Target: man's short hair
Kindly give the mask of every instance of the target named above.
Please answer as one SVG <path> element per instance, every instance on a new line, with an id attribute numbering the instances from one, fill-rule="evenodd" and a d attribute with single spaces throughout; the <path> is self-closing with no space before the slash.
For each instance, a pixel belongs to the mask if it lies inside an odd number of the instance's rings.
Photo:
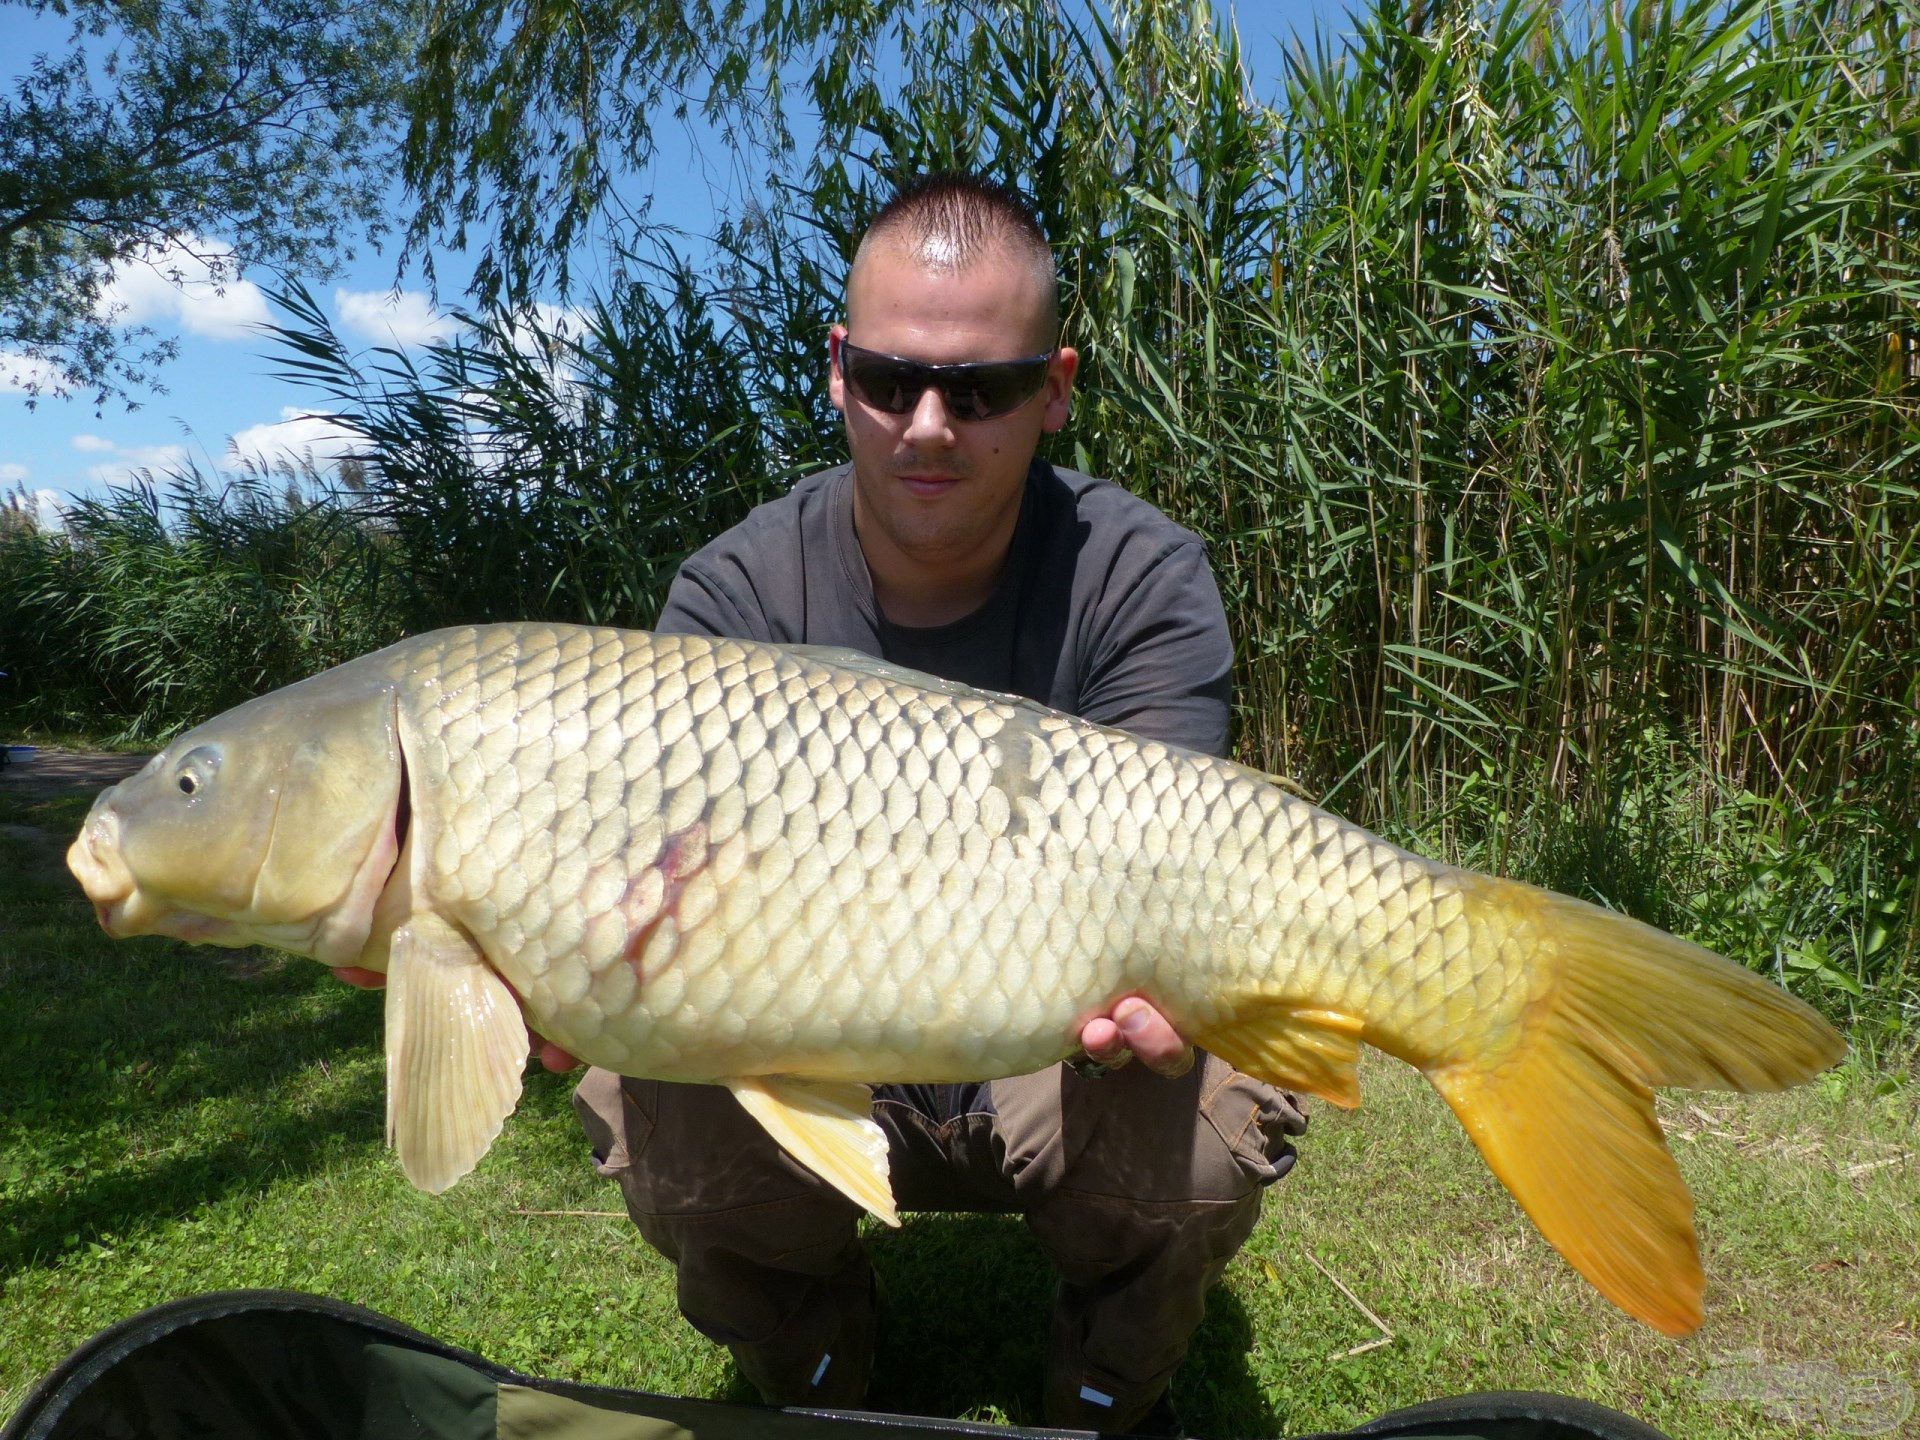
<path id="1" fill-rule="evenodd" d="M 1013 188 L 967 172 L 936 172 L 908 181 L 874 217 L 859 245 L 853 264 L 878 242 L 898 244 L 922 264 L 941 271 L 958 271 L 1000 250 L 1031 266 L 1045 296 L 1044 324 L 1049 336 L 1058 335 L 1058 281 L 1054 257 L 1042 226 L 1029 203 Z"/>

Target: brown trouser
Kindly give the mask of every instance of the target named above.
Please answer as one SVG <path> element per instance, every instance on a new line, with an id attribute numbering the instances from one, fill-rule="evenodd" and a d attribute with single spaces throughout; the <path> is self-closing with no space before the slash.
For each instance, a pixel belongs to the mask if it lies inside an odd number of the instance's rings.
<path id="1" fill-rule="evenodd" d="M 1257 1222 L 1262 1188 L 1290 1170 L 1306 1119 L 1291 1098 L 1203 1054 L 1188 1076 L 1168 1081 L 1137 1062 L 1093 1080 L 1064 1067 L 976 1086 L 885 1086 L 875 1089 L 875 1119 L 889 1135 L 892 1185 L 900 1210 L 1019 1211 L 1059 1271 L 1043 1398 L 1046 1424 L 1124 1432 L 1149 1409 L 1168 1383 L 1203 1315 L 1204 1296 Z M 573 1099 L 601 1174 L 616 1179 L 642 1236 L 677 1267 L 679 1308 L 696 1329 L 731 1349 L 741 1370 L 770 1404 L 851 1405 L 863 1399 L 874 1350 L 875 1309 L 872 1273 L 856 1235 L 857 1207 L 783 1153 L 724 1088 L 622 1078 L 595 1068 Z"/>

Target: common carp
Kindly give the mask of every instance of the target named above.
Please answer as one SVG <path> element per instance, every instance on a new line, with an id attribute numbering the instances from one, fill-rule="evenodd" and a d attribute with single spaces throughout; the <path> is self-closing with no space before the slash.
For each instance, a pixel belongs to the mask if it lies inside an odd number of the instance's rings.
<path id="1" fill-rule="evenodd" d="M 1038 1070 L 1074 1052 L 1082 1024 L 1130 993 L 1149 999 L 1189 1038 L 1252 1076 L 1352 1107 L 1362 1042 L 1416 1066 L 1443 1095 L 1493 1169 L 1553 1245 L 1612 1302 L 1666 1333 L 1699 1325 L 1703 1282 L 1687 1192 L 1655 1119 L 1652 1086 L 1773 1090 L 1805 1080 L 1842 1056 L 1844 1042 L 1814 1011 L 1765 980 L 1708 951 L 1587 903 L 1422 859 L 1293 796 L 1260 772 L 844 651 L 542 624 L 502 624 L 425 633 L 240 706 L 188 732 L 96 802 L 67 858 L 108 932 L 280 949 L 386 973 L 387 1135 L 412 1183 L 438 1193 L 475 1166 L 518 1101 L 532 1027 L 584 1060 L 624 1074 L 724 1084 L 793 1156 L 886 1222 L 898 1224 L 866 1083 L 980 1080 Z"/>

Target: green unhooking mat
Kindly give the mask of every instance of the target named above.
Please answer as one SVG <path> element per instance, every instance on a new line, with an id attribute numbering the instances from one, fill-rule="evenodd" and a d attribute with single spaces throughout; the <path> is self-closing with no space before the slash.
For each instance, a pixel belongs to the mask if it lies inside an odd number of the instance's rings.
<path id="1" fill-rule="evenodd" d="M 135 1315 L 86 1342 L 39 1384 L 0 1432 L 0 1440 L 517 1440 L 1036 1440 L 1085 1434 L 859 1412 L 768 1409 L 581 1385 L 521 1375 L 354 1305 L 288 1291 L 234 1291 L 176 1301 Z M 1667 1440 L 1642 1423 L 1588 1402 L 1541 1394 L 1513 1392 L 1450 1398 L 1384 1416 L 1346 1435 L 1436 1440 Z"/>

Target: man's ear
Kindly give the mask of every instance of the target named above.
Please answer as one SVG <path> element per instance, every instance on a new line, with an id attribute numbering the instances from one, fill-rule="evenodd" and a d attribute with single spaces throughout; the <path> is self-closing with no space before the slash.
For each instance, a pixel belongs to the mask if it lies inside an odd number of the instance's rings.
<path id="1" fill-rule="evenodd" d="M 1078 362 L 1077 349 L 1063 346 L 1057 350 L 1049 368 L 1045 384 L 1046 400 L 1042 429 L 1043 433 L 1054 433 L 1063 428 L 1069 418 L 1072 383 L 1077 372 Z"/>
<path id="2" fill-rule="evenodd" d="M 848 333 L 845 325 L 833 325 L 829 335 L 829 391 L 831 402 L 837 410 L 844 414 L 846 410 L 844 380 L 841 372 L 840 349 Z"/>

